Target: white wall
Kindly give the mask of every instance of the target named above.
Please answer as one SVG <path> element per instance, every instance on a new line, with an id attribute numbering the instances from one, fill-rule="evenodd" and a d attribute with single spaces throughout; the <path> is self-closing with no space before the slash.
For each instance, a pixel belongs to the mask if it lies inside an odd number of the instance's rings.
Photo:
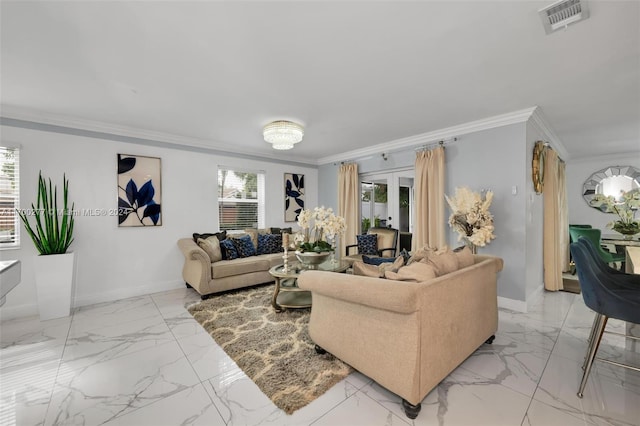
<path id="1" fill-rule="evenodd" d="M 78 306 L 156 292 L 184 286 L 181 276 L 183 257 L 176 244 L 179 238 L 190 237 L 193 232 L 211 232 L 219 230 L 216 191 L 218 165 L 266 172 L 266 225 L 280 227 L 293 225 L 284 221 L 283 174 L 287 172 L 305 174 L 307 206 L 317 206 L 318 169 L 312 166 L 293 165 L 186 150 L 148 144 L 144 145 L 91 137 L 7 126 L 2 126 L 2 143 L 21 146 L 21 207 L 25 208 L 35 201 L 38 171 L 51 178 L 60 188 L 64 172 L 70 181 L 70 199 L 75 202 L 75 209 L 117 209 L 117 190 L 116 157 L 118 153 L 144 155 L 162 158 L 162 227 L 119 228 L 116 216 L 76 217 L 75 240 L 71 247 L 77 257 L 76 284 L 74 305 Z M 37 313 L 35 284 L 32 264 L 37 252 L 23 229 L 21 249 L 0 251 L 0 260 L 17 259 L 22 260 L 22 281 L 9 295 L 0 313 L 3 319 Z"/>
<path id="2" fill-rule="evenodd" d="M 500 272 L 498 282 L 498 296 L 515 302 L 504 307 L 520 310 L 526 309 L 526 279 L 525 272 L 528 260 L 526 256 L 526 201 L 528 197 L 526 174 L 527 167 L 526 163 L 525 122 L 460 136 L 458 141 L 446 146 L 446 194 L 453 194 L 456 187 L 466 186 L 475 191 L 486 189 L 493 191 L 494 197 L 490 210 L 494 216 L 495 234 L 496 238 L 486 246 L 478 249 L 478 254 L 488 254 L 501 257 L 504 262 L 504 269 Z M 454 232 L 449 229 L 449 245 L 454 246 L 460 245 Z M 516 188 L 516 195 L 512 194 L 512 187 Z M 447 218 L 450 211 L 447 205 Z"/>
<path id="3" fill-rule="evenodd" d="M 318 171 L 318 179 L 319 185 L 318 204 L 321 206 L 329 207 L 333 208 L 336 213 L 338 212 L 338 176 L 340 164 L 327 164 L 320 167 Z"/>
<path id="4" fill-rule="evenodd" d="M 544 200 L 542 194 L 536 194 L 533 186 L 532 175 L 532 169 L 533 149 L 536 141 L 547 140 L 530 121 L 526 128 L 526 157 L 525 161 L 526 167 L 524 167 L 526 186 L 526 210 L 525 224 L 526 228 L 525 249 L 525 255 L 527 259 L 525 266 L 525 283 L 526 299 L 529 300 L 544 289 L 543 233 L 544 205 Z"/>
<path id="5" fill-rule="evenodd" d="M 611 214 L 603 213 L 598 210 L 588 206 L 587 202 L 582 198 L 583 185 L 589 176 L 595 172 L 610 166 L 633 166 L 640 169 L 640 151 L 636 151 L 625 155 L 607 156 L 601 156 L 593 158 L 587 158 L 567 161 L 566 170 L 567 192 L 568 196 L 569 224 L 590 224 L 594 227 L 603 230 L 603 233 L 616 233 L 606 227 L 606 224 L 618 218 L 615 214 Z"/>

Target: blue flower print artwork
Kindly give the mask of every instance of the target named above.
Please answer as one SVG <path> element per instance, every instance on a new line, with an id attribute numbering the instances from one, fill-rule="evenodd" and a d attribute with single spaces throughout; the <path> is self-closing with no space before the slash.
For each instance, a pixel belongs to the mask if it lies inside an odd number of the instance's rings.
<path id="1" fill-rule="evenodd" d="M 120 227 L 158 226 L 162 225 L 161 214 L 161 190 L 160 167 L 160 158 L 118 154 L 118 222 Z"/>
<path id="2" fill-rule="evenodd" d="M 299 213 L 301 212 L 304 207 L 305 199 L 304 176 L 303 174 L 299 174 L 285 173 L 285 222 L 293 222 L 297 221 Z"/>

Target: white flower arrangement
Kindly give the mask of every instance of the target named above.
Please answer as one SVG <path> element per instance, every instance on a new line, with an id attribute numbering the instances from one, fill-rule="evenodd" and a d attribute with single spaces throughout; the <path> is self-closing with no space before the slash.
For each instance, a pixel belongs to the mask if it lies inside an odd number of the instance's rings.
<path id="1" fill-rule="evenodd" d="M 632 235 L 640 233 L 640 222 L 634 218 L 635 212 L 640 206 L 640 193 L 637 189 L 619 194 L 621 195 L 617 198 L 610 196 L 606 196 L 602 194 L 596 194 L 590 202 L 590 205 L 598 208 L 602 211 L 608 213 L 616 213 L 619 219 L 606 224 L 609 228 L 626 235 Z"/>
<path id="2" fill-rule="evenodd" d="M 452 211 L 448 223 L 458 234 L 458 241 L 465 240 L 477 246 L 484 246 L 495 238 L 493 220 L 493 215 L 488 211 L 493 198 L 493 191 L 486 191 L 484 196 L 479 193 L 474 192 L 466 187 L 459 187 L 455 189 L 455 195 L 452 199 L 445 195 L 446 200 Z"/>
<path id="3" fill-rule="evenodd" d="M 312 210 L 304 209 L 298 214 L 298 224 L 303 232 L 294 235 L 294 242 L 304 251 L 325 251 L 334 250 L 328 241 L 333 241 L 337 235 L 343 234 L 346 230 L 346 222 L 343 217 L 335 215 L 332 208 L 325 208 L 323 205 Z M 312 227 L 311 223 L 312 219 L 314 222 Z M 313 237 L 310 235 L 313 231 Z"/>

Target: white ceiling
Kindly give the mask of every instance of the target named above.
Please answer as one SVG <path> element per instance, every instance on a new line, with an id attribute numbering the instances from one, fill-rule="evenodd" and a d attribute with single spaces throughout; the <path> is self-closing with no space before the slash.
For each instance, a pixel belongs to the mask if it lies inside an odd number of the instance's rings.
<path id="1" fill-rule="evenodd" d="M 552 1 L 446 2 L 422 1 L 285 2 L 281 1 L 119 2 L 11 2 L 1 1 L 1 102 L 4 117 L 19 116 L 15 111 L 96 122 L 171 135 L 219 149 L 311 161 L 538 105 L 571 158 L 640 151 L 640 2 L 590 1 L 591 18 L 546 36 L 537 11 Z M 291 151 L 275 153 L 261 137 L 261 126 L 275 119 L 288 119 L 305 124 L 305 139 Z"/>

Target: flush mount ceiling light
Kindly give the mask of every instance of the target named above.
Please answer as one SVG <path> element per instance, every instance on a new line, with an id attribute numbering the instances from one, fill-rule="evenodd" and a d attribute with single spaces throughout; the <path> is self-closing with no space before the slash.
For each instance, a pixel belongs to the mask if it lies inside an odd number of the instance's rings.
<path id="1" fill-rule="evenodd" d="M 294 145 L 302 140 L 304 133 L 303 127 L 299 124 L 288 121 L 284 121 L 275 121 L 264 126 L 263 131 L 264 140 L 272 144 L 273 148 L 279 150 L 285 150 L 292 149 Z"/>

